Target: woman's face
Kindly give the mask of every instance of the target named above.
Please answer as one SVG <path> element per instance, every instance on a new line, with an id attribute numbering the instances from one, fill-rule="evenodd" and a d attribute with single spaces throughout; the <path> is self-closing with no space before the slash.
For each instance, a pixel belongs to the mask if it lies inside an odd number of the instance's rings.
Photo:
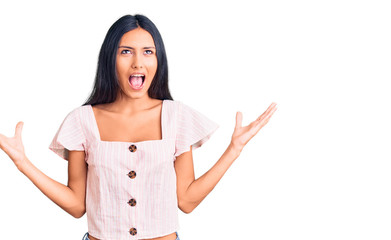
<path id="1" fill-rule="evenodd" d="M 124 96 L 131 98 L 137 98 L 148 97 L 148 90 L 155 75 L 157 68 L 157 64 L 156 50 L 152 36 L 145 30 L 141 28 L 137 28 L 126 33 L 122 36 L 117 52 L 116 63 L 116 70 L 121 92 Z"/>

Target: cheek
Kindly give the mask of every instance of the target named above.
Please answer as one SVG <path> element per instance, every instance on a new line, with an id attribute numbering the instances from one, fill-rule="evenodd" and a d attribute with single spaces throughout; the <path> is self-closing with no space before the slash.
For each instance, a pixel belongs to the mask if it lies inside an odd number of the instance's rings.
<path id="1" fill-rule="evenodd" d="M 151 73 L 155 74 L 155 73 L 157 69 L 157 59 L 149 59 L 146 63 L 147 69 L 148 67 L 148 72 Z"/>
<path id="2" fill-rule="evenodd" d="M 126 74 L 128 64 L 126 60 L 124 59 L 118 58 L 116 62 L 116 67 L 117 75 L 120 76 L 124 74 L 125 72 Z"/>

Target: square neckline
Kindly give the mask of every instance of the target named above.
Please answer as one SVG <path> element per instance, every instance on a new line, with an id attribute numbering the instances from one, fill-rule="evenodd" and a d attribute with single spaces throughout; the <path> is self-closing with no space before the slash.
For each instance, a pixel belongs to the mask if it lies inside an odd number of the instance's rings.
<path id="1" fill-rule="evenodd" d="M 93 105 L 88 105 L 89 107 L 93 124 L 93 130 L 94 134 L 100 143 L 119 143 L 134 144 L 138 144 L 152 142 L 160 142 L 165 140 L 165 131 L 163 122 L 165 118 L 165 103 L 166 99 L 164 99 L 161 104 L 162 104 L 160 119 L 161 131 L 161 139 L 150 140 L 146 140 L 134 142 L 128 141 L 106 141 L 101 139 L 101 137 L 96 119 L 92 106 Z"/>

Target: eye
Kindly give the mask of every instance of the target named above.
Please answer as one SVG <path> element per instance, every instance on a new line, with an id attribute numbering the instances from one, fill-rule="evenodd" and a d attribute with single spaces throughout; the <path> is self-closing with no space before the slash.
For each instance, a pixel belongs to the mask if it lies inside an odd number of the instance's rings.
<path id="1" fill-rule="evenodd" d="M 124 50 L 123 51 L 122 49 L 121 54 L 131 54 L 131 51 L 126 49 Z"/>
<path id="2" fill-rule="evenodd" d="M 146 50 L 144 53 L 148 55 L 152 55 L 153 53 L 153 51 L 151 50 Z"/>

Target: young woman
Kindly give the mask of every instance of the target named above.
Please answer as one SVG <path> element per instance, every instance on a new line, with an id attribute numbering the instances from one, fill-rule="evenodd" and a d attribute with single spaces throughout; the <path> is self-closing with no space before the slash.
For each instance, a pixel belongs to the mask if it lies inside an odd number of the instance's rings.
<path id="1" fill-rule="evenodd" d="M 68 185 L 66 186 L 48 177 L 33 165 L 25 154 L 21 136 L 23 123 L 19 122 L 16 127 L 15 136 L 10 138 L 0 135 L 0 146 L 13 161 L 19 170 L 24 174 L 50 199 L 74 217 L 79 218 L 87 212 L 88 230 L 83 239 L 121 240 L 135 239 L 178 240 L 178 208 L 186 213 L 191 213 L 212 190 L 241 152 L 245 145 L 265 125 L 276 110 L 276 104 L 272 104 L 265 112 L 248 126 L 242 127 L 242 115 L 239 111 L 236 116 L 236 124 L 229 146 L 214 166 L 199 178 L 195 179 L 193 166 L 192 151 L 202 145 L 216 129 L 217 125 L 201 114 L 181 102 L 173 100 L 168 89 L 168 73 L 166 55 L 162 39 L 156 27 L 147 17 L 140 15 L 126 15 L 116 21 L 109 30 L 101 47 L 93 92 L 85 104 L 69 113 L 60 127 L 49 148 L 68 161 Z"/>

